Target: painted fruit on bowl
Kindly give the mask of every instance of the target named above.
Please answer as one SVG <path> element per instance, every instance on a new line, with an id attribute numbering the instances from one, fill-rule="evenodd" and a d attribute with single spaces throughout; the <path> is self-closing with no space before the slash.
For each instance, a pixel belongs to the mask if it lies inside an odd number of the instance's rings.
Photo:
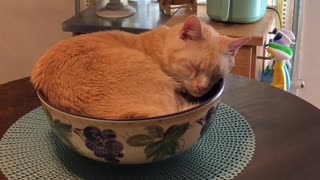
<path id="1" fill-rule="evenodd" d="M 179 154 L 190 148 L 194 144 L 206 133 L 214 118 L 219 101 L 224 88 L 224 81 L 222 78 L 206 96 L 206 99 L 197 106 L 182 112 L 157 117 L 142 119 L 129 119 L 113 120 L 92 118 L 74 115 L 60 110 L 50 105 L 41 92 L 37 92 L 47 119 L 54 133 L 60 141 L 74 151 L 86 157 L 97 161 L 121 164 L 138 164 L 149 163 L 157 161 L 164 160 Z"/>

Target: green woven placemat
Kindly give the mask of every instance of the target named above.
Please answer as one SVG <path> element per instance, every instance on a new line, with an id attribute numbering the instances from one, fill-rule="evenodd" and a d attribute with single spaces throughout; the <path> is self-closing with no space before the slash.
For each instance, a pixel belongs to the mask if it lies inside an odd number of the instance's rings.
<path id="1" fill-rule="evenodd" d="M 227 105 L 221 103 L 217 112 L 216 118 L 213 124 L 201 140 L 189 150 L 178 156 L 165 161 L 146 165 L 131 165 L 123 166 L 111 165 L 98 162 L 85 158 L 74 153 L 62 144 L 55 136 L 48 125 L 41 107 L 37 108 L 24 116 L 15 123 L 5 134 L 1 140 L 0 145 L 0 166 L 2 171 L 8 179 L 109 179 L 126 180 L 141 179 L 151 180 L 155 179 L 162 180 L 212 179 L 221 179 L 225 180 L 232 179 L 245 168 L 253 156 L 255 148 L 255 139 L 253 131 L 247 121 L 238 113 Z"/>

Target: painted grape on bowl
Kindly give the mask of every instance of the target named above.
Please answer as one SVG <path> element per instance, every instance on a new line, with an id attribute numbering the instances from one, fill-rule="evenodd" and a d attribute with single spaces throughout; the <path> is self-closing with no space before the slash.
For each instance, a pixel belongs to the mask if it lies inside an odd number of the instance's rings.
<path id="1" fill-rule="evenodd" d="M 121 158 L 125 155 L 122 152 L 124 148 L 123 144 L 120 142 L 116 140 L 117 135 L 116 134 L 113 130 L 109 129 L 105 129 L 101 130 L 99 128 L 92 126 L 88 126 L 83 129 L 75 129 L 75 130 L 80 137 L 81 131 L 84 136 L 83 141 L 84 139 L 85 146 L 94 153 L 94 155 L 105 160 L 109 162 L 115 163 L 119 163 Z"/>

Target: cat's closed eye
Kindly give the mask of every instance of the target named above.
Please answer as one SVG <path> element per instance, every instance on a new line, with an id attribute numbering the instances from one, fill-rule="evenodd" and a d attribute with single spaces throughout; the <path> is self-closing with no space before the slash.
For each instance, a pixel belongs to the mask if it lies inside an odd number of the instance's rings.
<path id="1" fill-rule="evenodd" d="M 192 80 L 196 78 L 199 74 L 200 73 L 199 68 L 198 68 L 190 63 L 186 64 L 183 66 L 185 72 L 183 73 L 186 73 L 189 80 Z"/>

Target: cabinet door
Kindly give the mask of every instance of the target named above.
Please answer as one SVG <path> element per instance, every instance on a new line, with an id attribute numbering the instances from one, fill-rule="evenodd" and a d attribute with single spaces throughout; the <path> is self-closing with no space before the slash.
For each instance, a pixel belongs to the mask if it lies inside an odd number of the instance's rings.
<path id="1" fill-rule="evenodd" d="M 240 48 L 235 58 L 235 65 L 231 71 L 232 74 L 243 76 L 249 78 L 250 78 L 251 74 L 251 70 L 252 54 L 252 47 L 250 46 L 242 46 L 244 47 Z"/>

